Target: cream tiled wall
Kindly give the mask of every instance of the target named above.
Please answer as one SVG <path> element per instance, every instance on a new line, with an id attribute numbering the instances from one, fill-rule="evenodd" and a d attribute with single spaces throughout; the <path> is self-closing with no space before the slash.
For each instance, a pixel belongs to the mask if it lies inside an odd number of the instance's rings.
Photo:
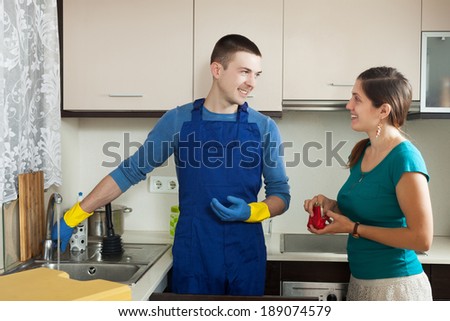
<path id="1" fill-rule="evenodd" d="M 345 160 L 354 144 L 365 136 L 351 131 L 348 111 L 330 112 L 306 112 L 286 111 L 281 119 L 276 119 L 287 147 L 285 157 L 292 195 L 291 206 L 285 214 L 273 220 L 272 227 L 274 232 L 306 233 L 306 217 L 301 207 L 303 200 L 320 192 L 334 198 L 339 188 L 349 174 L 336 159 L 340 158 Z M 111 119 L 85 118 L 79 119 L 65 118 L 62 125 L 63 155 L 63 186 L 59 189 L 64 198 L 63 207 L 69 207 L 75 202 L 78 191 L 89 192 L 103 176 L 108 174 L 113 168 L 106 164 L 114 160 L 110 155 L 112 151 L 124 156 L 135 151 L 138 143 L 143 141 L 157 120 L 152 118 L 140 119 Z M 426 161 L 431 178 L 430 186 L 435 222 L 435 235 L 450 235 L 449 205 L 447 199 L 450 171 L 448 164 L 450 156 L 447 140 L 450 134 L 450 127 L 447 120 L 413 120 L 406 123 L 404 129 L 411 139 L 421 151 Z M 168 229 L 170 206 L 178 203 L 177 195 L 148 193 L 148 179 L 133 187 L 114 202 L 132 207 L 134 212 L 125 215 L 125 229 L 159 231 Z M 166 164 L 149 175 L 175 176 L 175 170 L 172 157 Z M 334 147 L 337 151 L 327 165 L 327 156 Z M 111 142 L 119 147 L 111 147 Z"/>

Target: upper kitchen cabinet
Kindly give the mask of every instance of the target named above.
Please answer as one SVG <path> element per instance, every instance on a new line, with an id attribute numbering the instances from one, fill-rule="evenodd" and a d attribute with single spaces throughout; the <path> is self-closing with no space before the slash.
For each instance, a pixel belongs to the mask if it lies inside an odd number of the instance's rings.
<path id="1" fill-rule="evenodd" d="M 212 82 L 212 78 L 209 67 L 211 53 L 216 42 L 224 35 L 235 33 L 243 35 L 255 42 L 262 54 L 262 75 L 257 81 L 256 87 L 247 101 L 250 106 L 260 111 L 281 112 L 282 90 L 282 54 L 283 0 L 250 0 L 246 1 L 232 0 L 227 1 L 213 0 L 195 0 L 194 49 L 194 97 L 199 98 L 207 95 Z"/>
<path id="2" fill-rule="evenodd" d="M 423 113 L 450 113 L 450 32 L 422 32 L 422 71 L 421 98 L 420 111 Z"/>
<path id="3" fill-rule="evenodd" d="M 422 31 L 450 31 L 450 0 L 422 0 Z"/>
<path id="4" fill-rule="evenodd" d="M 419 99 L 420 67 L 421 0 L 349 0 L 343 1 L 315 0 L 284 0 L 284 52 L 283 105 L 301 105 L 306 101 L 338 101 L 336 105 L 341 107 L 350 98 L 352 87 L 357 76 L 366 69 L 377 66 L 388 66 L 395 67 L 407 77 L 412 84 L 414 101 Z"/>
<path id="5" fill-rule="evenodd" d="M 67 111 L 113 111 L 124 112 L 166 110 L 192 100 L 193 38 L 193 0 L 132 0 L 64 0 L 58 2 L 62 4 L 63 52 L 63 109 Z"/>
<path id="6" fill-rule="evenodd" d="M 422 34 L 421 79 L 421 85 L 420 118 L 449 118 L 450 112 L 450 0 L 422 0 Z"/>

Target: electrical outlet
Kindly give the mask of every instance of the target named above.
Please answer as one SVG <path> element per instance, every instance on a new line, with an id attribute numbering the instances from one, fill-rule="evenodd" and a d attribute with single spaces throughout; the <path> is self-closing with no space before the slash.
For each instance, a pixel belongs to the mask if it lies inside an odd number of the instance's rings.
<path id="1" fill-rule="evenodd" d="M 173 176 L 151 176 L 149 182 L 149 191 L 152 193 L 178 193 L 178 182 L 177 177 Z"/>

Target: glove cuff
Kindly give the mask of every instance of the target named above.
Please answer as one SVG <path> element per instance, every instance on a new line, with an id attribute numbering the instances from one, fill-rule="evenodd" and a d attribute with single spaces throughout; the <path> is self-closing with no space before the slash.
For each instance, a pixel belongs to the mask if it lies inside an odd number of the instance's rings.
<path id="1" fill-rule="evenodd" d="M 244 222 L 253 223 L 260 222 L 268 218 L 270 218 L 270 212 L 267 204 L 263 202 L 254 202 L 248 204 L 250 207 L 250 217 Z"/>
<path id="2" fill-rule="evenodd" d="M 78 201 L 71 209 L 65 213 L 64 217 L 63 217 L 65 222 L 68 226 L 73 228 L 74 227 L 93 214 L 93 212 L 89 213 L 84 211 L 81 207 L 79 202 Z"/>

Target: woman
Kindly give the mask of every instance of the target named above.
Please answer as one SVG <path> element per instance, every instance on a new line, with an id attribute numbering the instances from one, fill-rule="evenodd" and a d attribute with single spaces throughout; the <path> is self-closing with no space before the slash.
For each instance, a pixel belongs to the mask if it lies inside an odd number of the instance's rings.
<path id="1" fill-rule="evenodd" d="M 347 244 L 348 258 L 351 274 L 347 296 L 347 300 L 432 300 L 431 286 L 415 251 L 428 251 L 431 245 L 433 234 L 432 210 L 428 187 L 429 178 L 424 160 L 415 146 L 405 138 L 400 129 L 406 119 L 412 98 L 412 89 L 407 79 L 394 68 L 384 67 L 377 67 L 366 70 L 358 76 L 352 91 L 352 97 L 346 107 L 350 112 L 352 129 L 359 132 L 367 132 L 368 138 L 357 143 L 350 154 L 348 165 L 350 172 L 349 177 L 338 193 L 337 200 L 332 200 L 322 195 L 316 196 L 304 202 L 304 209 L 312 215 L 313 205 L 317 202 L 321 203 L 330 223 L 320 230 L 309 225 L 310 232 L 317 234 L 350 233 Z"/>

